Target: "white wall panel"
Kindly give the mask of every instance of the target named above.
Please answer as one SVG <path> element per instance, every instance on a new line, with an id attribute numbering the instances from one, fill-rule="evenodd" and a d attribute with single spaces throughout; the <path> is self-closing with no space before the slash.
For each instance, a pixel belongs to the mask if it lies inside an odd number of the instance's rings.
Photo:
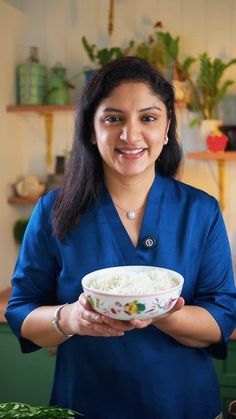
<path id="1" fill-rule="evenodd" d="M 23 214 L 22 210 L 19 211 L 15 208 L 7 204 L 7 195 L 9 192 L 10 186 L 15 180 L 25 169 L 25 152 L 26 150 L 24 138 L 24 124 L 14 115 L 7 114 L 5 110 L 6 105 L 10 103 L 14 103 L 15 97 L 14 85 L 15 73 L 15 69 L 19 48 L 21 44 L 21 40 L 24 21 L 24 15 L 17 9 L 0 0 L 0 29 L 1 33 L 0 40 L 0 67 L 2 71 L 0 71 L 0 158 L 0 200 L 1 204 L 0 208 L 0 289 L 4 288 L 9 284 L 9 280 L 15 264 L 18 249 L 13 238 L 13 225 L 16 219 L 21 217 Z"/>
<path id="2" fill-rule="evenodd" d="M 197 56 L 206 50 L 212 58 L 217 56 L 228 59 L 236 56 L 236 0 L 115 0 L 114 19 L 114 32 L 110 38 L 107 32 L 109 0 L 18 0 L 24 14 L 0 0 L 0 18 L 4 19 L 3 24 L 0 19 L 0 40 L 1 52 L 4 47 L 4 73 L 8 81 L 4 89 L 4 100 L 3 107 L 14 98 L 14 70 L 15 64 L 26 59 L 30 45 L 38 46 L 41 62 L 51 68 L 58 60 L 68 69 L 68 78 L 82 71 L 84 66 L 90 63 L 80 41 L 84 34 L 90 42 L 98 44 L 99 48 L 106 46 L 120 46 L 125 47 L 130 39 L 145 40 L 153 31 L 153 24 L 161 20 L 165 30 L 170 32 L 174 36 L 180 35 L 180 52 L 181 58 L 191 55 Z M 13 162 L 8 169 L 4 166 L 5 174 L 4 185 L 0 183 L 0 193 L 10 176 L 12 180 L 18 174 L 25 171 L 34 172 L 42 177 L 46 175 L 45 156 L 45 135 L 43 119 L 36 116 L 25 117 L 7 114 L 4 124 L 4 134 L 9 140 L 8 148 L 4 149 L 8 157 L 12 151 L 11 147 L 18 149 L 18 160 Z M 217 197 L 217 185 L 212 174 L 217 177 L 217 167 L 214 162 L 209 165 L 205 162 L 186 161 L 183 179 L 189 183 L 206 190 Z M 227 175 L 226 181 L 227 191 L 227 204 L 225 215 L 231 241 L 234 261 L 236 267 L 236 162 L 226 163 Z M 73 130 L 73 114 L 62 113 L 55 116 L 54 121 L 53 139 L 54 155 L 59 154 L 70 147 Z M 180 122 L 180 130 L 185 152 L 197 149 L 197 130 L 188 128 L 192 116 L 188 111 L 178 111 L 178 118 Z M 9 268 L 13 262 L 11 228 L 6 224 L 7 230 L 3 232 L 8 235 L 8 248 L 9 258 L 6 269 L 1 276 L 6 279 Z M 236 123 L 236 101 L 234 96 L 228 101 L 227 122 Z M 84 83 L 84 78 L 81 73 L 76 80 L 76 90 L 71 91 L 71 100 L 75 102 Z M 236 66 L 227 70 L 225 77 L 236 80 Z M 11 219 L 20 213 L 19 209 L 6 207 Z M 228 91 L 232 94 L 236 94 L 236 83 Z M 4 79 L 0 83 L 6 83 Z M 5 214 L 6 220 L 9 215 Z"/>

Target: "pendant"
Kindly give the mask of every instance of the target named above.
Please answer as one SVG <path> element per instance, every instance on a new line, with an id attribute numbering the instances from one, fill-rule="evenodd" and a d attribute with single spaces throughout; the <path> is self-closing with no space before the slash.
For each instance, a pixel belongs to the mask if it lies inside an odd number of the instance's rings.
<path id="1" fill-rule="evenodd" d="M 127 218 L 130 220 L 135 220 L 136 216 L 136 215 L 135 211 L 127 211 Z"/>

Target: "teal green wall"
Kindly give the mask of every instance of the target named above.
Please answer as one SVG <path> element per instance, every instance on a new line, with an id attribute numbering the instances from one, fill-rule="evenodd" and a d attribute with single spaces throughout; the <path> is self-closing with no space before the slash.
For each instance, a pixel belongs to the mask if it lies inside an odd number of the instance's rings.
<path id="1" fill-rule="evenodd" d="M 22 354 L 17 340 L 10 330 L 7 324 L 0 324 L 0 402 L 12 401 L 16 401 L 28 403 L 34 406 L 43 405 L 48 405 L 53 377 L 55 362 L 55 356 L 50 354 L 45 348 L 29 354 Z"/>
<path id="2" fill-rule="evenodd" d="M 224 418 L 227 419 L 228 406 L 231 400 L 236 400 L 236 340 L 230 340 L 228 348 L 228 355 L 226 359 L 222 361 L 218 360 L 215 360 L 214 363 L 216 369 L 220 384 L 222 400 L 223 407 L 224 413 Z"/>

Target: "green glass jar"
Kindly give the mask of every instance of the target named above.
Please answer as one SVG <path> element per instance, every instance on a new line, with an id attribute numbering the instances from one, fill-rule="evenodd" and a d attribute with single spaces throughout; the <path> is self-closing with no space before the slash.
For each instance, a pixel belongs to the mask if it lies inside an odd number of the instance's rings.
<path id="1" fill-rule="evenodd" d="M 61 105 L 68 104 L 69 102 L 69 87 L 66 78 L 66 69 L 59 63 L 57 63 L 50 71 L 49 79 L 48 84 L 47 103 L 50 104 Z"/>
<path id="2" fill-rule="evenodd" d="M 17 70 L 18 90 L 18 101 L 20 105 L 27 105 L 38 104 L 40 105 L 44 103 L 46 94 L 46 67 L 40 63 L 34 62 L 28 60 L 24 63 L 19 65 Z"/>

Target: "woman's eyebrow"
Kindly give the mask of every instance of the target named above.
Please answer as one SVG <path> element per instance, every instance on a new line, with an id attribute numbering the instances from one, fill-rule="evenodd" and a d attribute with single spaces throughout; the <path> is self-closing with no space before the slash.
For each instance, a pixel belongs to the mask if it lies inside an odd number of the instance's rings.
<path id="1" fill-rule="evenodd" d="M 160 107 L 156 106 L 150 106 L 139 110 L 139 112 L 142 112 L 150 110 L 154 110 L 154 109 L 159 111 L 163 111 L 162 110 Z"/>
<path id="2" fill-rule="evenodd" d="M 120 109 L 111 107 L 106 107 L 108 108 L 103 109 L 103 113 L 108 112 L 116 112 L 123 113 L 125 112 Z"/>
<path id="3" fill-rule="evenodd" d="M 111 107 L 106 107 L 108 108 L 103 109 L 103 113 L 108 112 L 115 112 L 124 113 L 124 111 L 120 109 Z M 162 110 L 160 107 L 156 106 L 148 106 L 150 107 L 146 107 L 139 110 L 139 112 L 149 111 L 150 110 L 154 110 L 154 109 L 159 111 L 163 111 Z"/>

